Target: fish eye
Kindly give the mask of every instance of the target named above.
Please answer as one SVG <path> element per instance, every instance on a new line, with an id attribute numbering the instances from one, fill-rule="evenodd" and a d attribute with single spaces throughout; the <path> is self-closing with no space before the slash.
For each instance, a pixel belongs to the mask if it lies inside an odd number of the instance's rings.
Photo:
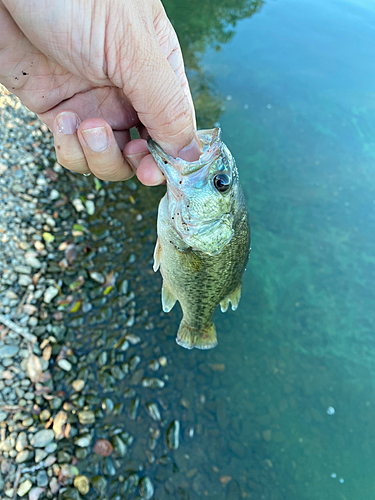
<path id="1" fill-rule="evenodd" d="M 213 180 L 215 188 L 221 193 L 224 193 L 228 191 L 231 186 L 231 180 L 229 176 L 224 173 L 220 173 L 215 176 Z"/>

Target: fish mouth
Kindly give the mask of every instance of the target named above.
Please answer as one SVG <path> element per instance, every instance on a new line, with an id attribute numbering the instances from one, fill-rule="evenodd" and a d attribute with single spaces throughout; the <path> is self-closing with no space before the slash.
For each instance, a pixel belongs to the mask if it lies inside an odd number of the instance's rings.
<path id="1" fill-rule="evenodd" d="M 183 177 L 199 170 L 203 167 L 214 162 L 220 156 L 222 151 L 221 132 L 221 128 L 215 127 L 217 128 L 197 131 L 198 138 L 202 147 L 202 153 L 199 158 L 199 159 L 193 162 L 188 162 L 179 157 L 175 158 L 167 153 L 150 137 L 148 139 L 148 146 L 150 151 L 161 171 L 167 178 L 167 180 L 172 179 L 176 177 L 176 171 Z"/>

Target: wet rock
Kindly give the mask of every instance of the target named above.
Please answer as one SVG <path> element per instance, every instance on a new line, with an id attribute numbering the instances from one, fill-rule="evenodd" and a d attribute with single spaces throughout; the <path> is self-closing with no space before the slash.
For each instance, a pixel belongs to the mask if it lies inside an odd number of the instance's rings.
<path id="1" fill-rule="evenodd" d="M 93 411 L 86 410 L 78 412 L 78 416 L 79 422 L 83 425 L 89 425 L 94 423 L 95 421 L 95 415 Z"/>
<path id="2" fill-rule="evenodd" d="M 75 487 L 82 495 L 86 495 L 89 491 L 90 487 L 89 479 L 85 476 L 84 475 L 80 475 L 75 478 L 73 483 Z"/>
<path id="3" fill-rule="evenodd" d="M 92 439 L 91 435 L 87 434 L 81 436 L 77 436 L 74 440 L 74 443 L 78 446 L 82 448 L 86 448 L 86 447 L 90 446 Z"/>
<path id="4" fill-rule="evenodd" d="M 139 483 L 139 477 L 135 474 L 130 474 L 126 480 L 125 480 L 121 489 L 121 493 L 124 495 L 129 495 L 135 492 L 136 489 Z"/>
<path id="5" fill-rule="evenodd" d="M 155 403 L 147 403 L 145 407 L 147 412 L 151 418 L 155 421 L 160 421 L 161 419 L 161 415 L 157 404 Z"/>
<path id="6" fill-rule="evenodd" d="M 82 391 L 85 386 L 85 384 L 84 380 L 80 379 L 79 379 L 72 381 L 72 386 L 75 391 L 78 392 Z"/>
<path id="7" fill-rule="evenodd" d="M 138 410 L 139 404 L 140 399 L 137 397 L 132 400 L 132 401 L 129 408 L 129 417 L 131 420 L 135 420 L 136 419 Z"/>
<path id="8" fill-rule="evenodd" d="M 160 379 L 152 377 L 150 378 L 143 378 L 142 382 L 142 386 L 145 387 L 153 389 L 159 389 L 164 387 L 165 386 L 165 382 Z"/>
<path id="9" fill-rule="evenodd" d="M 127 453 L 128 448 L 127 446 L 121 438 L 117 435 L 112 439 L 112 442 L 113 448 L 117 455 L 121 457 L 124 457 Z"/>
<path id="10" fill-rule="evenodd" d="M 153 496 L 154 492 L 154 488 L 152 483 L 149 477 L 145 475 L 140 481 L 140 491 L 142 499 L 146 500 L 150 500 Z"/>
<path id="11" fill-rule="evenodd" d="M 105 491 L 107 485 L 107 481 L 104 477 L 100 476 L 94 476 L 92 479 L 92 484 L 93 488 L 97 491 L 98 494 L 102 495 Z"/>
<path id="12" fill-rule="evenodd" d="M 113 447 L 111 443 L 108 440 L 104 439 L 98 439 L 95 443 L 94 448 L 94 452 L 98 455 L 103 457 L 107 457 L 111 455 L 113 451 Z"/>
<path id="13" fill-rule="evenodd" d="M 175 450 L 178 449 L 179 445 L 180 424 L 178 420 L 173 420 L 175 421 L 172 421 L 167 430 L 166 437 L 166 441 L 167 445 L 171 450 Z"/>

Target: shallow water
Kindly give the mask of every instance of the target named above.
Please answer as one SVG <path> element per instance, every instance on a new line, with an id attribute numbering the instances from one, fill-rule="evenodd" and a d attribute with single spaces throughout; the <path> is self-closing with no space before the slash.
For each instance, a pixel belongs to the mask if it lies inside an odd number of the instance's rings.
<path id="1" fill-rule="evenodd" d="M 194 93 L 199 126 L 206 128 L 220 122 L 224 139 L 237 160 L 248 205 L 252 229 L 252 254 L 243 285 L 243 296 L 237 312 L 216 313 L 219 347 L 207 352 L 187 351 L 177 346 L 174 339 L 180 319 L 178 307 L 166 316 L 160 310 L 160 277 L 151 272 L 157 203 L 164 189 L 138 188 L 136 193 L 121 185 L 110 186 L 108 202 L 91 219 L 92 230 L 97 234 L 92 265 L 103 273 L 111 269 L 127 279 L 135 295 L 141 319 L 128 329 L 143 338 L 142 351 L 132 346 L 125 355 L 142 354 L 141 368 L 147 372 L 146 362 L 162 354 L 168 358 L 166 387 L 157 394 L 136 387 L 141 406 L 156 399 L 163 413 L 162 437 L 154 453 L 155 462 L 144 465 L 150 421 L 143 408 L 135 421 L 128 420 L 128 401 L 116 416 L 102 405 L 104 422 L 95 435 L 106 438 L 106 425 L 124 427 L 136 437 L 133 449 L 118 466 L 123 476 L 142 467 L 155 485 L 155 499 L 211 499 L 319 500 L 372 499 L 375 485 L 374 339 L 375 219 L 375 97 L 373 86 L 375 75 L 375 7 L 368 1 L 285 0 L 261 2 L 203 0 L 187 2 L 169 0 L 164 3 L 181 39 Z M 126 317 L 115 291 L 106 301 L 93 290 L 94 306 L 86 319 L 79 313 L 69 326 L 67 340 L 75 344 L 79 357 L 93 350 L 92 359 L 105 350 L 110 358 L 120 336 Z M 127 383 L 99 377 L 93 362 L 92 390 L 119 403 Z M 175 417 L 181 421 L 180 447 L 163 459 L 165 426 Z M 96 475 L 103 470 L 97 457 L 88 456 L 87 471 L 94 466 Z M 112 244 L 102 245 L 102 228 L 113 238 Z M 115 499 L 121 489 L 114 481 L 110 492 Z M 108 229 L 107 216 L 118 219 Z M 144 219 L 134 223 L 140 213 Z"/>
<path id="2" fill-rule="evenodd" d="M 375 141 L 374 92 L 375 8 L 373 3 L 364 1 L 283 0 L 263 3 L 254 15 L 237 23 L 231 40 L 218 49 L 207 47 L 199 66 L 208 79 L 210 74 L 225 107 L 217 121 L 221 124 L 224 139 L 237 159 L 247 200 L 252 228 L 252 254 L 244 281 L 242 302 L 238 311 L 223 316 L 217 311 L 219 347 L 211 352 L 176 352 L 181 364 L 187 356 L 190 366 L 213 363 L 220 357 L 226 365 L 225 373 L 219 375 L 220 387 L 212 387 L 210 397 L 225 402 L 228 425 L 220 428 L 218 453 L 226 465 L 225 474 L 231 476 L 243 491 L 255 498 L 319 499 L 372 498 L 374 489 L 374 394 L 375 256 Z M 232 440 L 243 445 L 243 457 L 230 449 Z M 210 453 L 208 438 L 201 447 Z M 326 412 L 331 405 L 336 410 L 332 416 Z"/>

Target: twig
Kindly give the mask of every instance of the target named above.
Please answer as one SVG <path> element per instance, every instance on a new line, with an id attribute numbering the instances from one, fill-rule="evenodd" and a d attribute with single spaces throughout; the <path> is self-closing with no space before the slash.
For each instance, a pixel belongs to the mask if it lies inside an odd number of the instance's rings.
<path id="1" fill-rule="evenodd" d="M 1 323 L 13 331 L 17 333 L 27 340 L 33 342 L 37 341 L 37 337 L 21 327 L 8 318 L 2 314 L 0 314 L 0 323 Z"/>
<path id="2" fill-rule="evenodd" d="M 17 491 L 22 472 L 21 467 L 18 467 L 16 476 L 13 487 L 14 491 L 13 498 L 13 500 L 15 500 L 17 496 Z"/>

